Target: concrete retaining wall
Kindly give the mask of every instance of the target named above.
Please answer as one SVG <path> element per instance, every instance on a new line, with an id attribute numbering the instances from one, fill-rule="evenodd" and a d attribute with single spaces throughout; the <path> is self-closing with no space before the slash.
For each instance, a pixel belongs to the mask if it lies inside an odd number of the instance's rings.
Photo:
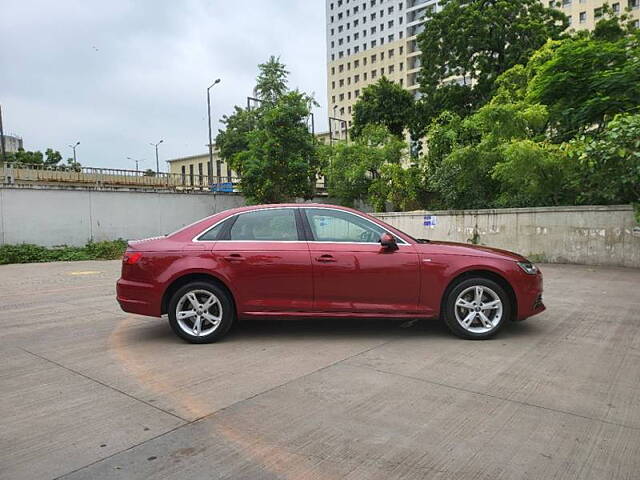
<path id="1" fill-rule="evenodd" d="M 149 192 L 14 188 L 0 188 L 0 243 L 12 244 L 31 243 L 46 246 L 64 245 L 81 246 L 90 240 L 137 239 L 169 233 L 202 218 L 217 212 L 244 205 L 244 197 L 236 194 L 161 193 Z"/>
<path id="2" fill-rule="evenodd" d="M 632 207 L 623 206 L 553 207 L 465 211 L 401 212 L 375 214 L 381 219 L 418 238 L 464 242 L 476 241 L 481 244 L 519 252 L 537 261 L 635 267 L 640 269 L 640 226 L 635 222 Z M 45 246 L 66 245 L 80 246 L 91 240 L 135 239 L 166 234 L 211 214 L 244 204 L 244 197 L 234 194 L 186 193 L 17 188 L 0 188 L 0 244 L 32 243 Z M 435 215 L 437 224 L 433 226 L 424 226 L 424 215 Z"/>
<path id="3" fill-rule="evenodd" d="M 463 242 L 471 242 L 474 237 L 479 244 L 507 249 L 520 253 L 536 261 L 634 267 L 640 267 L 640 228 L 635 221 L 632 206 L 617 206 L 551 207 L 463 211 L 403 212 L 376 214 L 379 218 L 417 238 Z M 425 215 L 435 215 L 437 224 L 433 226 L 424 226 Z"/>

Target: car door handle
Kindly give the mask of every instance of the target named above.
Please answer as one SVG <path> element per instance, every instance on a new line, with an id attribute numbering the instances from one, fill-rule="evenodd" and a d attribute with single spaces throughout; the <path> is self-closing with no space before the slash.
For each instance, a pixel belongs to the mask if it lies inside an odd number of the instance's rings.
<path id="1" fill-rule="evenodd" d="M 326 263 L 336 262 L 336 260 L 332 255 L 326 254 L 315 258 L 315 259 L 317 262 Z"/>
<path id="2" fill-rule="evenodd" d="M 223 257 L 226 261 L 231 262 L 237 262 L 242 261 L 245 259 L 239 254 L 231 254 Z"/>

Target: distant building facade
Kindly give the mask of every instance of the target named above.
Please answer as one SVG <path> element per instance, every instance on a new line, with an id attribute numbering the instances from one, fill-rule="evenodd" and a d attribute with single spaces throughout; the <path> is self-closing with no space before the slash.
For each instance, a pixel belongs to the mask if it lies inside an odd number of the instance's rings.
<path id="1" fill-rule="evenodd" d="M 19 150 L 24 148 L 23 145 L 23 140 L 21 137 L 14 135 L 4 135 L 4 145 L 6 153 L 15 153 Z"/>
<path id="2" fill-rule="evenodd" d="M 179 175 L 182 179 L 182 184 L 186 186 L 203 186 L 237 181 L 237 175 L 219 155 L 214 151 L 212 165 L 210 162 L 209 154 L 207 153 L 177 158 L 168 160 L 170 174 Z"/>

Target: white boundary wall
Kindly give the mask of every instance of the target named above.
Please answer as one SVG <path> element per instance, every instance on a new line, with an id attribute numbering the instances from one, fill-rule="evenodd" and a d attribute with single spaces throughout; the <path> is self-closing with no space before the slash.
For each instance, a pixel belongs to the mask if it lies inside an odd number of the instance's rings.
<path id="1" fill-rule="evenodd" d="M 31 243 L 46 246 L 66 245 L 82 246 L 90 240 L 98 241 L 122 238 L 128 240 L 163 235 L 217 212 L 244 205 L 244 197 L 236 194 L 185 193 L 48 189 L 17 188 L 0 188 L 0 243 L 12 244 Z"/>
<path id="2" fill-rule="evenodd" d="M 611 206 L 549 207 L 479 210 L 459 211 L 427 211 L 380 213 L 375 216 L 417 238 L 469 243 L 475 237 L 479 244 L 501 248 L 517 252 L 529 257 L 533 260 L 554 263 L 569 263 L 633 267 L 640 268 L 640 227 L 635 221 L 632 207 L 628 205 Z M 434 215 L 437 224 L 433 226 L 424 226 L 425 215 Z"/>

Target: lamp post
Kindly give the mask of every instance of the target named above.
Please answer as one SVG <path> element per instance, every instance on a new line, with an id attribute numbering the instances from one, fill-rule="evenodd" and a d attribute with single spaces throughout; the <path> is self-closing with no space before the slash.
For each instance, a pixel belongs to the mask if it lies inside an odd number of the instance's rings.
<path id="1" fill-rule="evenodd" d="M 81 143 L 78 141 L 73 145 L 69 144 L 68 146 L 73 149 L 73 155 L 74 167 L 76 163 L 77 165 L 76 152 L 76 147 Z"/>
<path id="2" fill-rule="evenodd" d="M 141 162 L 145 160 L 143 159 L 136 159 L 131 157 L 127 157 L 127 159 L 135 162 L 136 166 L 136 172 L 139 172 L 139 162 Z"/>
<path id="3" fill-rule="evenodd" d="M 207 173 L 209 177 L 209 181 L 211 181 L 212 172 L 213 166 L 213 156 L 212 137 L 211 114 L 211 110 L 210 89 L 221 81 L 218 77 L 207 89 L 207 98 L 208 120 L 208 133 L 209 161 L 209 165 Z"/>
<path id="4" fill-rule="evenodd" d="M 155 147 L 156 165 L 156 174 L 159 174 L 159 164 L 158 147 L 162 142 L 163 144 L 163 140 L 162 138 L 159 142 L 155 143 L 150 143 L 150 145 Z"/>

